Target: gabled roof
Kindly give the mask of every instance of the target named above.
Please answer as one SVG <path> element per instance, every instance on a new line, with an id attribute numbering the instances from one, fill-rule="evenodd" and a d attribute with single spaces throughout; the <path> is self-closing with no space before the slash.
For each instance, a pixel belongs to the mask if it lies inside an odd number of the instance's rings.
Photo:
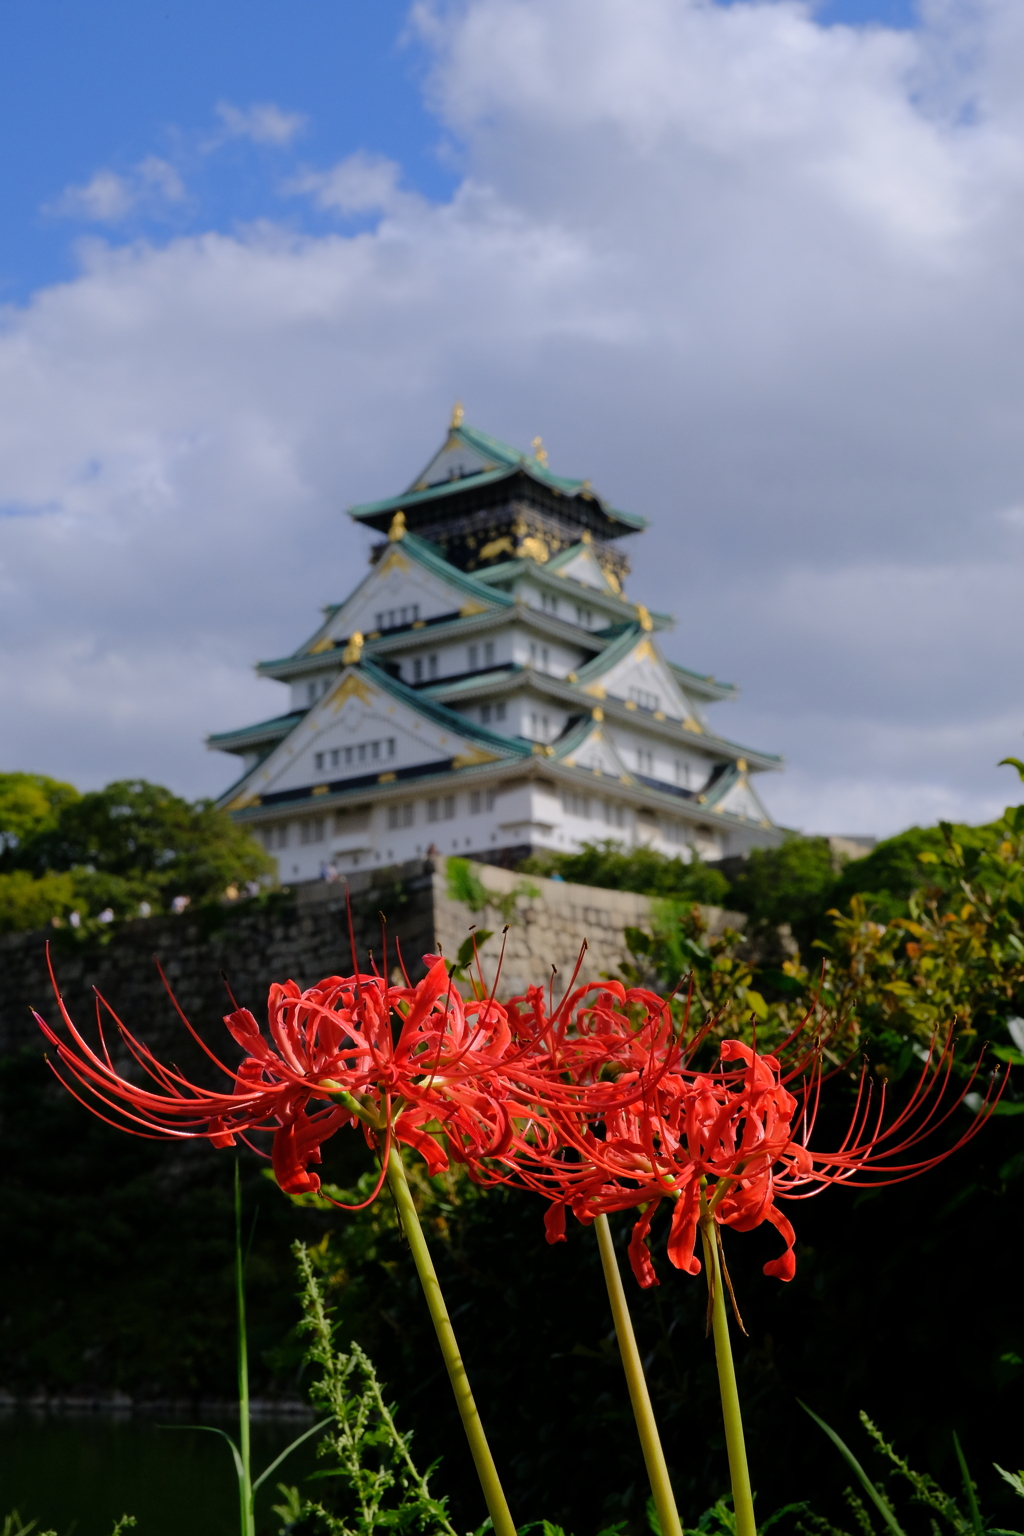
<path id="1" fill-rule="evenodd" d="M 231 731 L 209 734 L 206 738 L 207 747 L 224 751 L 250 751 L 265 743 L 273 743 L 284 738 L 305 715 L 305 711 L 300 710 Z"/>
<path id="2" fill-rule="evenodd" d="M 493 590 L 478 579 L 446 561 L 436 546 L 414 534 L 406 532 L 399 544 L 395 545 L 374 565 L 345 602 L 324 606 L 324 623 L 290 656 L 257 663 L 257 672 L 281 680 L 304 670 L 307 659 L 333 652 L 349 638 L 347 634 L 338 636 L 332 641 L 330 635 L 336 624 L 338 614 L 355 603 L 385 571 L 393 550 L 400 550 L 400 556 L 409 558 L 451 587 L 455 593 L 482 610 L 501 610 L 514 606 L 515 599 L 508 593 Z M 442 614 L 433 622 L 448 622 L 456 615 Z"/>
<path id="3" fill-rule="evenodd" d="M 682 686 L 689 692 L 709 701 L 737 697 L 740 692 L 736 684 L 719 681 L 711 675 L 700 674 L 673 662 L 666 664 L 678 678 Z"/>
<path id="4" fill-rule="evenodd" d="M 505 737 L 422 695 L 366 658 L 347 667 L 339 676 L 336 687 L 309 710 L 298 715 L 292 730 L 278 740 L 272 753 L 255 765 L 222 796 L 217 804 L 236 810 L 255 793 L 260 796 L 269 792 L 274 798 L 295 799 L 312 796 L 314 784 L 281 791 L 254 791 L 257 773 L 265 779 L 268 771 L 281 773 L 273 768 L 280 750 L 291 751 L 286 745 L 293 732 L 309 720 L 315 725 L 318 714 L 346 687 L 352 688 L 351 678 L 361 676 L 375 688 L 399 701 L 413 713 L 483 751 L 490 760 L 517 760 L 531 755 L 531 744 Z M 440 765 L 428 761 L 422 767 L 399 770 L 400 778 L 416 772 L 447 771 L 459 765 L 457 757 Z M 379 780 L 379 774 L 367 775 L 367 782 Z"/>
<path id="5" fill-rule="evenodd" d="M 545 564 L 528 557 L 508 560 L 482 568 L 474 574 L 479 582 L 493 589 L 523 576 L 561 596 L 570 591 L 580 602 L 616 616 L 618 622 L 635 622 L 639 606 L 620 593 L 614 592 L 610 586 L 603 590 L 577 580 L 571 575 L 562 573 L 562 568 L 588 546 L 578 543 L 554 555 Z M 649 615 L 655 630 L 674 628 L 674 619 L 669 615 L 654 612 Z"/>
<path id="6" fill-rule="evenodd" d="M 406 492 L 383 500 L 354 506 L 348 510 L 354 520 L 372 524 L 383 515 L 417 506 L 451 495 L 453 491 L 490 485 L 523 473 L 539 484 L 564 496 L 578 497 L 595 502 L 607 519 L 620 525 L 623 533 L 640 531 L 646 527 L 646 518 L 612 508 L 592 491 L 589 481 L 558 476 L 547 467 L 546 458 L 526 454 L 454 419 L 445 442 Z"/>

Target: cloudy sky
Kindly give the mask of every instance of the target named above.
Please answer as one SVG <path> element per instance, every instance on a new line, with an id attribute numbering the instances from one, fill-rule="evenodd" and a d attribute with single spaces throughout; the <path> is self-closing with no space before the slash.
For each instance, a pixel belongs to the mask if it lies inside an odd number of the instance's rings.
<path id="1" fill-rule="evenodd" d="M 0 768 L 36 769 L 88 786 L 140 774 L 189 794 L 216 793 L 232 779 L 233 761 L 204 751 L 203 734 L 277 713 L 278 685 L 252 677 L 252 662 L 291 651 L 364 569 L 366 540 L 344 517 L 347 504 L 400 491 L 439 443 L 456 396 L 473 424 L 521 446 L 540 432 L 555 470 L 581 477 L 652 525 L 633 545 L 633 597 L 679 615 L 669 654 L 741 685 L 741 702 L 717 709 L 724 734 L 786 756 L 787 772 L 763 784 L 773 814 L 804 830 L 883 833 L 943 815 L 981 820 L 1018 795 L 999 757 L 1024 750 L 1024 8 L 1018 0 L 837 0 L 830 4 L 688 0 L 217 0 L 0 1 L 5 50 L 0 70 Z"/>

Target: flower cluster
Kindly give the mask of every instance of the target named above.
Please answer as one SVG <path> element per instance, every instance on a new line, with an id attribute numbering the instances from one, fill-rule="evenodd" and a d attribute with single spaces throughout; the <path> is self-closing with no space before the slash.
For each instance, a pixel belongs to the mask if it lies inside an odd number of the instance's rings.
<path id="1" fill-rule="evenodd" d="M 658 1283 L 647 1242 L 651 1224 L 663 1201 L 673 1206 L 666 1251 L 673 1266 L 694 1275 L 702 1266 L 694 1251 L 700 1222 L 748 1231 L 768 1221 L 784 1240 L 783 1253 L 765 1265 L 765 1273 L 789 1281 L 795 1272 L 794 1229 L 776 1202 L 810 1197 L 831 1185 L 900 1182 L 935 1165 L 977 1133 L 999 1090 L 995 1081 L 963 1133 L 921 1157 L 911 1154 L 949 1120 L 973 1086 L 978 1068 L 952 1093 L 953 1040 L 932 1049 L 905 1104 L 889 1118 L 885 1094 L 862 1068 L 849 1123 L 836 1148 L 824 1152 L 811 1145 L 825 1077 L 822 1042 L 802 1026 L 771 1055 L 735 1038 L 713 1043 L 706 1028 L 693 1035 L 677 1027 L 667 1000 L 611 980 L 571 989 L 556 1008 L 538 986 L 503 1006 L 492 995 L 463 999 L 440 957 L 425 956 L 426 974 L 418 986 L 392 984 L 377 973 L 330 977 L 303 991 L 292 981 L 270 987 L 266 1036 L 251 1011 L 237 1007 L 223 1019 L 243 1058 L 233 1067 L 216 1056 L 182 1015 L 183 1022 L 228 1084 L 211 1092 L 163 1064 L 98 999 L 99 1047 L 89 1045 L 58 998 L 64 1033 L 35 1016 L 56 1054 L 54 1069 L 73 1093 L 84 1088 L 96 1113 L 140 1135 L 206 1138 L 220 1147 L 270 1131 L 273 1168 L 281 1188 L 291 1194 L 318 1192 L 321 1147 L 340 1127 L 358 1124 L 380 1155 L 382 1181 L 392 1139 L 418 1151 L 433 1174 L 455 1159 L 478 1181 L 531 1189 L 548 1199 L 548 1241 L 564 1241 L 567 1210 L 587 1224 L 600 1214 L 638 1209 L 628 1256 L 641 1286 Z M 104 1009 L 136 1066 L 128 1076 L 115 1065 L 102 1030 Z"/>

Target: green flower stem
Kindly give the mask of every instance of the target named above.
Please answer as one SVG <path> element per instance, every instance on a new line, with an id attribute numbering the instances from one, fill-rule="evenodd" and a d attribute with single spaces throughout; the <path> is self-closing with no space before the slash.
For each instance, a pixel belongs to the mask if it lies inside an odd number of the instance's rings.
<path id="1" fill-rule="evenodd" d="M 244 1257 L 242 1245 L 241 1200 L 239 1164 L 236 1159 L 234 1173 L 235 1229 L 236 1242 L 235 1267 L 238 1337 L 238 1370 L 241 1465 L 239 1479 L 241 1526 L 242 1536 L 255 1536 L 255 1523 L 251 1467 L 250 1411 L 244 1278 Z"/>
<path id="2" fill-rule="evenodd" d="M 594 1220 L 607 1290 L 624 1371 L 662 1536 L 684 1536 L 636 1341 L 607 1216 L 601 1213 Z"/>
<path id="3" fill-rule="evenodd" d="M 714 1217 L 702 1192 L 700 1225 L 712 1311 L 713 1332 L 736 1522 L 736 1536 L 757 1536 L 739 1398 L 731 1345 L 723 1276 Z"/>
<path id="4" fill-rule="evenodd" d="M 455 1395 L 459 1411 L 496 1536 L 516 1536 L 516 1531 L 491 1454 L 443 1298 L 436 1273 L 415 1206 L 398 1146 L 392 1141 L 388 1162 L 387 1177 L 412 1254 Z"/>

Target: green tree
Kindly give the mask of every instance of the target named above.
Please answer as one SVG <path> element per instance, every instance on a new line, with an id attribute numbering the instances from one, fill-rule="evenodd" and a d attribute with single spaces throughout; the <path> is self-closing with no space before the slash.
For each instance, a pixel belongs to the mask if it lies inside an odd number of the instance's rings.
<path id="1" fill-rule="evenodd" d="M 33 773 L 11 772 L 0 774 L 0 871 L 16 867 L 18 851 L 26 841 L 53 829 L 63 808 L 79 799 L 79 792 L 70 784 Z"/>
<path id="2" fill-rule="evenodd" d="M 0 933 L 38 929 L 47 925 L 54 919 L 62 919 L 80 904 L 80 896 L 74 876 L 67 872 L 48 872 L 38 880 L 23 869 L 0 874 Z"/>
<path id="3" fill-rule="evenodd" d="M 0 896 L 0 912 L 7 911 L 7 927 L 32 926 L 64 913 L 69 905 L 65 884 L 54 883 L 58 875 L 73 880 L 73 903 L 86 915 L 109 907 L 117 917 L 135 915 L 141 902 L 164 908 L 178 894 L 196 901 L 216 899 L 230 886 L 271 873 L 274 864 L 252 837 L 208 801 L 189 802 L 163 787 L 140 780 L 124 780 L 83 795 L 73 791 L 60 798 L 52 815 L 38 809 L 33 830 L 30 798 L 23 793 L 21 803 L 28 807 L 18 825 L 29 830 L 13 833 L 7 856 L 10 869 L 5 897 Z M 35 888 L 24 883 L 27 875 Z"/>
<path id="4" fill-rule="evenodd" d="M 679 857 L 669 857 L 643 845 L 628 849 L 611 839 L 584 845 L 578 852 L 569 854 L 547 853 L 531 856 L 520 867 L 523 871 L 549 877 L 560 876 L 563 880 L 719 906 L 725 902 L 730 887 L 723 873 L 695 858 L 686 863 Z"/>
<path id="5" fill-rule="evenodd" d="M 779 847 L 752 850 L 732 879 L 728 895 L 728 906 L 749 914 L 753 927 L 776 927 L 788 923 L 800 942 L 808 942 L 824 912 L 834 904 L 837 879 L 836 862 L 827 838 L 790 836 Z"/>

